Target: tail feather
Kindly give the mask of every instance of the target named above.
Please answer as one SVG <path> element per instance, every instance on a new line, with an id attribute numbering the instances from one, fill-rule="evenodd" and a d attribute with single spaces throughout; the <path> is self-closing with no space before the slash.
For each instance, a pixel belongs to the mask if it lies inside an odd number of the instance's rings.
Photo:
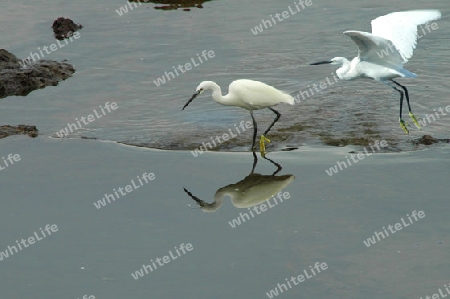
<path id="1" fill-rule="evenodd" d="M 295 101 L 293 97 L 291 95 L 284 93 L 283 94 L 282 102 L 292 105 L 294 105 Z"/>
<path id="2" fill-rule="evenodd" d="M 403 68 L 400 68 L 396 69 L 400 74 L 402 77 L 409 78 L 416 78 L 417 76 L 416 74 L 409 71 Z"/>

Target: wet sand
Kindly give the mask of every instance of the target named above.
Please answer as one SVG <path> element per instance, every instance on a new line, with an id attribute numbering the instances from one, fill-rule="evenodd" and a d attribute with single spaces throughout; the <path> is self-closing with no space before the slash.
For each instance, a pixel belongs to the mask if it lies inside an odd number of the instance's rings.
<path id="1" fill-rule="evenodd" d="M 183 186 L 205 202 L 213 202 L 213 197 L 218 189 L 241 180 L 250 173 L 253 161 L 251 153 L 206 153 L 196 158 L 188 151 L 164 151 L 133 147 L 93 140 L 69 139 L 61 140 L 42 136 L 32 139 L 21 136 L 13 136 L 0 140 L 1 153 L 20 154 L 21 160 L 1 171 L 2 197 L 0 224 L 3 228 L 0 251 L 31 235 L 47 224 L 57 224 L 57 232 L 0 262 L 4 277 L 0 282 L 3 298 L 80 298 L 84 295 L 93 295 L 97 298 L 212 298 L 263 298 L 268 291 L 286 278 L 299 275 L 316 262 L 326 262 L 329 269 L 281 294 L 286 298 L 412 298 L 434 293 L 448 281 L 448 269 L 445 265 L 449 257 L 448 177 L 450 173 L 449 145 L 435 145 L 425 150 L 406 153 L 375 154 L 330 177 L 324 171 L 343 159 L 353 148 L 308 148 L 287 152 L 268 153 L 268 157 L 283 167 L 277 175 L 292 175 L 296 178 L 281 191 L 290 193 L 290 198 L 234 228 L 227 223 L 248 210 L 234 207 L 228 198 L 215 213 L 204 213 L 184 191 Z M 423 210 L 426 217 L 368 248 L 362 242 L 384 227 L 399 222 L 414 210 Z M 130 275 L 151 260 L 165 255 L 182 243 L 192 243 L 192 251 L 136 280 Z M 145 173 L 154 173 L 155 179 L 99 209 L 92 204 L 119 187 L 124 187 Z M 268 161 L 259 158 L 255 173 L 270 176 L 277 168 Z"/>

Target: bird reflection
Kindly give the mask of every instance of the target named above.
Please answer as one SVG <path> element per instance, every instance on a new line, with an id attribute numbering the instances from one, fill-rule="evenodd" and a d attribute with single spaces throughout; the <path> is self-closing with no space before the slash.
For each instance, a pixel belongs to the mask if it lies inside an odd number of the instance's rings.
<path id="1" fill-rule="evenodd" d="M 254 172 L 258 161 L 257 154 L 253 150 L 253 163 L 251 172 L 242 180 L 236 183 L 230 184 L 217 190 L 215 194 L 213 203 L 208 203 L 198 198 L 185 188 L 182 189 L 197 203 L 204 212 L 215 212 L 221 205 L 224 196 L 229 196 L 234 206 L 238 208 L 248 208 L 260 204 L 269 199 L 275 194 L 278 193 L 292 182 L 295 178 L 295 176 L 290 174 L 277 176 L 276 174 L 282 170 L 282 166 L 267 157 L 262 157 L 272 163 L 277 169 L 270 175 L 263 175 Z"/>

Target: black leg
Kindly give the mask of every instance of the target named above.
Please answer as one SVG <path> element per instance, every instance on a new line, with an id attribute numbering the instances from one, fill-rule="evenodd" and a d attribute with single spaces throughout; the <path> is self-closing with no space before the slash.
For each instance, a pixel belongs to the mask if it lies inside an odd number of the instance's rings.
<path id="1" fill-rule="evenodd" d="M 390 80 L 395 83 L 398 86 L 402 88 L 405 94 L 407 103 L 408 105 L 409 112 L 412 112 L 411 109 L 409 98 L 409 96 L 408 91 L 406 87 L 397 82 L 392 79 Z"/>
<path id="2" fill-rule="evenodd" d="M 257 156 L 254 150 L 252 150 L 253 158 L 254 159 L 253 162 L 251 173 L 252 174 L 253 174 L 258 161 Z"/>
<path id="3" fill-rule="evenodd" d="M 277 116 L 276 117 L 272 123 L 263 134 L 264 136 L 267 135 L 270 130 L 273 126 L 279 119 L 281 116 L 281 114 L 277 111 L 274 109 L 269 107 L 268 109 L 269 109 L 274 112 Z"/>
<path id="4" fill-rule="evenodd" d="M 263 157 L 263 158 L 269 161 L 277 167 L 277 170 L 271 175 L 273 176 L 277 175 L 276 174 L 282 170 L 282 166 L 279 164 L 268 158 L 264 156 Z"/>
<path id="5" fill-rule="evenodd" d="M 400 93 L 400 108 L 399 115 L 400 127 L 408 134 L 410 133 L 409 132 L 406 126 L 407 126 L 406 122 L 402 119 L 402 112 L 404 94 L 406 97 L 409 111 L 409 115 L 412 120 L 417 128 L 421 129 L 420 123 L 418 121 L 417 117 L 412 113 L 410 104 L 408 91 L 406 87 L 397 82 L 392 79 L 383 81 L 382 82 L 388 85 L 392 88 Z M 401 87 L 401 90 L 398 88 L 397 87 Z"/>
<path id="6" fill-rule="evenodd" d="M 265 159 L 269 161 L 277 167 L 277 170 L 271 175 L 274 176 L 279 172 L 282 170 L 282 166 L 274 161 L 264 156 L 261 156 Z M 253 174 L 258 161 L 257 155 L 256 155 L 255 151 L 252 151 L 253 157 L 254 158 L 252 168 L 251 174 Z"/>
<path id="7" fill-rule="evenodd" d="M 402 118 L 402 113 L 403 99 L 404 97 L 403 92 L 394 86 L 390 86 L 394 89 L 400 93 L 400 106 L 399 117 L 400 127 L 404 130 L 406 134 L 409 134 L 409 130 L 407 129 L 407 125 L 403 119 Z M 413 118 L 413 122 L 415 119 L 416 118 Z M 410 114 L 411 116 L 411 111 Z"/>
<path id="8" fill-rule="evenodd" d="M 250 114 L 253 122 L 253 126 L 254 130 L 253 135 L 252 147 L 252 151 L 254 151 L 255 147 L 255 142 L 257 134 L 257 124 L 255 119 L 253 115 L 253 111 L 251 110 L 250 109 Z"/>
<path id="9" fill-rule="evenodd" d="M 402 118 L 402 114 L 403 98 L 404 98 L 403 93 L 402 91 L 393 86 L 391 87 L 400 93 L 400 109 L 399 114 L 400 112 L 399 116 L 401 120 Z"/>

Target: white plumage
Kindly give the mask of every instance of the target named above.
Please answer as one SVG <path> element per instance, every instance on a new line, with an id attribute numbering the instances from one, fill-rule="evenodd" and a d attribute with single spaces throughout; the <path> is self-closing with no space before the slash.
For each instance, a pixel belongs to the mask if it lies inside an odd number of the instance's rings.
<path id="1" fill-rule="evenodd" d="M 416 47 L 418 37 L 417 30 L 417 26 L 441 18 L 441 12 L 437 10 L 415 10 L 413 11 L 394 12 L 383 16 L 378 17 L 371 22 L 372 28 L 372 33 L 357 31 L 345 31 L 343 34 L 349 37 L 354 41 L 358 48 L 358 56 L 353 58 L 351 62 L 346 57 L 336 57 L 328 61 L 323 61 L 312 63 L 312 65 L 327 64 L 338 65 L 341 67 L 335 71 L 338 77 L 343 80 L 351 80 L 359 78 L 370 78 L 385 83 L 400 93 L 400 115 L 399 119 L 401 128 L 408 134 L 410 134 L 402 117 L 402 107 L 404 95 L 406 98 L 410 116 L 416 126 L 421 129 L 420 125 L 411 110 L 408 92 L 405 86 L 393 80 L 397 77 L 415 78 L 415 74 L 403 68 L 403 65 L 411 58 Z"/>
<path id="2" fill-rule="evenodd" d="M 417 26 L 441 18 L 441 12 L 437 10 L 412 10 L 414 11 L 393 12 L 375 19 L 371 21 L 372 31 L 372 35 L 381 37 L 393 43 L 403 59 L 405 64 L 412 56 L 417 43 Z"/>
<path id="3" fill-rule="evenodd" d="M 183 111 L 198 95 L 207 90 L 212 90 L 212 96 L 213 100 L 220 104 L 230 106 L 235 106 L 249 110 L 253 121 L 254 130 L 252 148 L 254 150 L 256 134 L 257 134 L 257 124 L 253 115 L 253 110 L 258 110 L 267 108 L 274 112 L 277 116 L 261 137 L 260 142 L 260 147 L 261 155 L 265 156 L 265 141 L 271 142 L 265 137 L 273 125 L 277 122 L 281 115 L 278 111 L 272 108 L 280 103 L 286 103 L 294 106 L 294 98 L 288 94 L 281 91 L 271 86 L 259 81 L 244 79 L 240 79 L 232 82 L 229 86 L 229 92 L 227 95 L 223 96 L 219 85 L 212 81 L 204 81 L 200 83 L 196 90 L 196 92 L 187 102 L 182 109 Z"/>

